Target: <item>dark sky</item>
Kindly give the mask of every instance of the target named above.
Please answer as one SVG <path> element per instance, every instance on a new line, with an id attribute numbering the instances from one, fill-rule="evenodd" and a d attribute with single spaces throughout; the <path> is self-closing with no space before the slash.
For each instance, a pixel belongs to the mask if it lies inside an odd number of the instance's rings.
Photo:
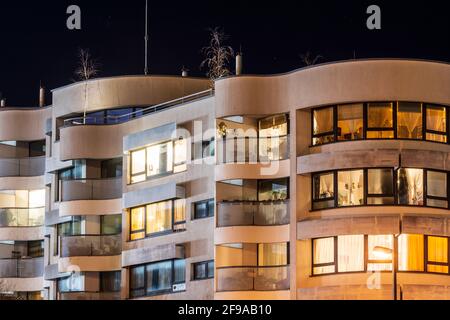
<path id="1" fill-rule="evenodd" d="M 357 58 L 392 57 L 403 57 L 450 61 L 450 11 L 444 7 L 446 1 L 393 1 L 318 1 L 283 1 L 187 0 L 183 1 L 153 0 L 150 4 L 150 73 L 178 75 L 183 65 L 190 69 L 190 75 L 202 76 L 205 72 L 198 69 L 202 58 L 200 51 L 208 42 L 207 28 L 221 26 L 229 36 L 229 44 L 237 50 L 241 44 L 244 54 L 244 73 L 263 74 L 285 72 L 303 66 L 299 56 L 307 51 L 325 56 L 321 62 L 351 59 L 355 49 Z M 7 1 L 1 0 L 0 5 L 0 90 L 12 106 L 36 106 L 40 79 L 49 90 L 71 83 L 77 62 L 77 47 L 88 48 L 101 64 L 100 77 L 143 73 L 144 0 L 113 1 L 99 0 L 80 1 L 74 0 Z M 369 31 L 366 27 L 366 8 L 371 4 L 378 4 L 382 11 L 382 31 Z M 71 4 L 80 5 L 82 12 L 82 31 L 69 31 L 66 27 L 66 9 Z"/>

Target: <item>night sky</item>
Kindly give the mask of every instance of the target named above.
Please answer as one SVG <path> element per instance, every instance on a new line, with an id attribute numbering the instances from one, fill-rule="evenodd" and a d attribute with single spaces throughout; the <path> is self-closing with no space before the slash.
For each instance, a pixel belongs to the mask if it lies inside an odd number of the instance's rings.
<path id="1" fill-rule="evenodd" d="M 188 0 L 182 1 L 160 0 L 150 2 L 150 74 L 178 75 L 184 64 L 193 76 L 203 76 L 206 71 L 198 69 L 202 59 L 201 48 L 208 43 L 208 28 L 219 26 L 230 36 L 228 43 L 236 50 L 241 46 L 244 54 L 244 74 L 267 74 L 284 72 L 302 67 L 301 55 L 307 51 L 325 56 L 320 62 L 352 59 L 355 50 L 357 58 L 397 57 L 450 61 L 450 11 L 444 7 L 446 1 L 361 1 L 282 1 Z M 48 90 L 73 82 L 78 47 L 88 48 L 100 64 L 100 77 L 143 73 L 144 38 L 144 0 L 114 1 L 110 0 L 68 1 L 11 1 L 1 0 L 0 5 L 0 90 L 10 106 L 36 106 L 40 80 Z M 72 4 L 80 5 L 82 12 L 82 31 L 71 31 L 66 28 L 66 8 Z M 382 30 L 370 31 L 366 28 L 366 8 L 372 4 L 380 5 L 382 12 Z"/>

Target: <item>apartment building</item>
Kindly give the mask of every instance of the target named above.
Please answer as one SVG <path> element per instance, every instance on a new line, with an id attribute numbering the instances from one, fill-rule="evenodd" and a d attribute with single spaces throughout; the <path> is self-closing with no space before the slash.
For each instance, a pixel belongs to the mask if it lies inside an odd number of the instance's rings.
<path id="1" fill-rule="evenodd" d="M 448 153 L 449 147 L 450 66 L 446 63 L 412 60 L 376 59 L 348 61 L 319 65 L 279 75 L 265 76 L 240 75 L 217 80 L 213 91 L 208 80 L 188 77 L 135 76 L 98 79 L 54 89 L 52 106 L 31 109 L 3 107 L 0 111 L 0 167 L 1 217 L 0 280 L 3 296 L 11 298 L 64 300 L 81 299 L 313 299 L 317 300 L 338 299 L 446 299 L 450 297 Z"/>

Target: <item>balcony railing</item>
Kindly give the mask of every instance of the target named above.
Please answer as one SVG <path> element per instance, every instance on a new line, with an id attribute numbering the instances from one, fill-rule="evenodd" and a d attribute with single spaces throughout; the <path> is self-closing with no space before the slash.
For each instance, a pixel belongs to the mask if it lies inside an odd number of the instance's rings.
<path id="1" fill-rule="evenodd" d="M 61 300 L 120 300 L 121 296 L 120 292 L 61 292 L 59 293 L 58 294 L 58 299 Z"/>
<path id="2" fill-rule="evenodd" d="M 289 158 L 289 135 L 276 137 L 245 137 L 223 138 L 217 140 L 217 159 L 218 163 L 265 163 L 273 161 L 285 160 Z"/>
<path id="3" fill-rule="evenodd" d="M 35 278 L 43 276 L 44 270 L 44 260 L 43 256 L 38 258 L 20 259 L 0 259 L 0 278 Z"/>
<path id="4" fill-rule="evenodd" d="M 0 227 L 36 227 L 44 225 L 45 213 L 45 208 L 43 207 L 41 208 L 0 208 Z"/>
<path id="5" fill-rule="evenodd" d="M 61 257 L 78 257 L 82 256 L 86 257 L 91 256 L 111 256 L 120 255 L 122 246 L 121 235 L 93 235 L 71 236 L 61 237 L 60 241 Z"/>
<path id="6" fill-rule="evenodd" d="M 228 291 L 268 291 L 289 290 L 290 286 L 290 282 L 289 265 L 285 266 L 261 267 L 231 267 L 217 268 L 217 291 L 221 292 Z"/>
<path id="7" fill-rule="evenodd" d="M 69 180 L 60 180 L 60 184 L 59 188 L 61 201 L 88 200 L 104 200 L 122 198 L 122 177 L 114 177 L 116 178 L 102 179 L 91 179 Z"/>
<path id="8" fill-rule="evenodd" d="M 0 177 L 22 177 L 41 176 L 45 174 L 45 157 L 31 157 L 29 158 L 18 158 L 4 159 L 0 159 Z"/>
<path id="9" fill-rule="evenodd" d="M 290 220 L 289 209 L 289 203 L 288 199 L 283 201 L 252 202 L 247 201 L 229 202 L 222 202 L 218 203 L 217 224 L 218 227 L 242 226 L 269 226 L 289 224 Z"/>
<path id="10" fill-rule="evenodd" d="M 100 116 L 96 117 L 95 116 L 77 117 L 64 120 L 64 127 L 70 126 L 87 125 L 94 125 L 117 124 L 122 123 L 151 114 L 153 114 L 161 111 L 167 109 L 201 99 L 203 98 L 212 96 L 214 92 L 210 89 L 204 91 L 195 93 L 190 95 L 166 102 L 159 104 L 147 107 L 140 110 L 117 116 L 115 115 Z"/>

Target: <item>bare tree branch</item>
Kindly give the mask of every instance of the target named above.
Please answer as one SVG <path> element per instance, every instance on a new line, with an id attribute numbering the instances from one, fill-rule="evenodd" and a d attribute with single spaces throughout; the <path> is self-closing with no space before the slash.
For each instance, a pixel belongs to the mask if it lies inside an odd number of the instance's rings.
<path id="1" fill-rule="evenodd" d="M 231 46 L 227 46 L 223 44 L 228 38 L 223 31 L 222 31 L 217 27 L 209 30 L 210 34 L 210 39 L 209 46 L 203 48 L 202 51 L 206 57 L 201 64 L 199 68 L 207 68 L 207 72 L 206 74 L 211 81 L 213 87 L 215 80 L 232 74 L 228 66 L 231 59 L 234 55 L 234 51 Z"/>
<path id="2" fill-rule="evenodd" d="M 78 64 L 79 62 L 78 67 L 75 71 L 75 76 L 81 81 L 86 81 L 90 79 L 95 77 L 98 73 L 99 71 L 98 69 L 99 65 L 96 60 L 93 59 L 88 49 L 85 49 L 79 48 L 78 55 L 78 60 L 79 58 Z"/>
<path id="3" fill-rule="evenodd" d="M 74 72 L 75 75 L 80 81 L 84 81 L 84 104 L 83 123 L 86 123 L 86 118 L 88 99 L 87 81 L 93 78 L 97 75 L 99 71 L 98 69 L 99 65 L 96 60 L 93 59 L 88 49 L 79 48 L 78 54 L 79 62 L 78 68 Z"/>
<path id="4" fill-rule="evenodd" d="M 318 62 L 318 60 L 325 58 L 321 55 L 317 55 L 314 57 L 313 57 L 311 52 L 309 51 L 308 50 L 305 54 L 301 54 L 300 57 L 305 66 L 309 66 L 314 65 Z"/>

